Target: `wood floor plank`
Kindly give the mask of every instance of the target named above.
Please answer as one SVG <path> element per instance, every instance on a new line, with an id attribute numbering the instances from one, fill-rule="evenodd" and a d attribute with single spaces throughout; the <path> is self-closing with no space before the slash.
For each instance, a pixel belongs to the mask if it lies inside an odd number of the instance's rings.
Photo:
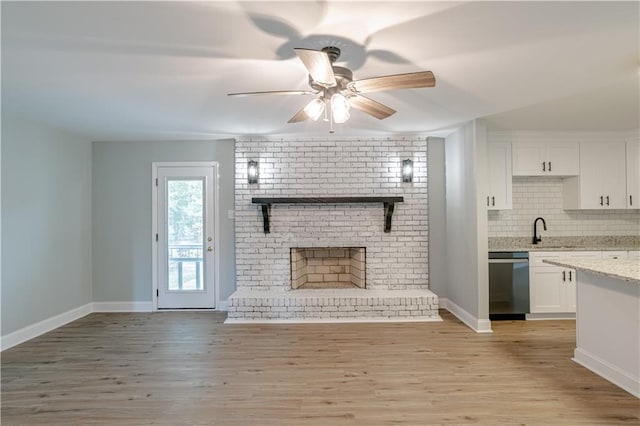
<path id="1" fill-rule="evenodd" d="M 441 310 L 442 323 L 416 323 L 224 325 L 224 314 L 204 312 L 123 313 L 93 314 L 2 353 L 2 425 L 254 425 L 393 425 L 486 424 L 587 425 L 640 424 L 640 400 L 571 361 L 575 340 L 575 326 L 573 321 L 494 322 L 494 334 L 475 334 L 449 314 Z"/>

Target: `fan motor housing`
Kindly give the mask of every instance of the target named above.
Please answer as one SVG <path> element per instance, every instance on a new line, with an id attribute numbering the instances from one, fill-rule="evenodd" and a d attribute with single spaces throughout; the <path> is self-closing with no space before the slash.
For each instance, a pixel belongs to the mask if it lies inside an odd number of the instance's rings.
<path id="1" fill-rule="evenodd" d="M 352 71 L 347 68 L 333 65 L 333 70 L 337 84 L 338 90 L 342 90 L 346 89 L 348 84 L 353 81 L 353 75 Z M 325 87 L 315 82 L 309 74 L 309 85 L 316 90 L 321 91 L 327 87 Z"/>

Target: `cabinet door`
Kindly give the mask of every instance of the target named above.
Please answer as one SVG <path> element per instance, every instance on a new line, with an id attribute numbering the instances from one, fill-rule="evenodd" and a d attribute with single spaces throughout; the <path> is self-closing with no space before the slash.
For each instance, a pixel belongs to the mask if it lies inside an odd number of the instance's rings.
<path id="1" fill-rule="evenodd" d="M 543 267 L 530 267 L 530 305 L 531 313 L 545 313 L 564 312 L 565 308 L 565 284 L 562 280 L 562 274 L 564 268 L 552 266 L 547 266 Z"/>
<path id="2" fill-rule="evenodd" d="M 515 142 L 512 144 L 513 176 L 539 176 L 546 175 L 546 165 L 545 163 L 543 172 L 543 165 L 546 161 L 545 154 L 545 144 L 540 142 Z"/>
<path id="3" fill-rule="evenodd" d="M 564 291 L 563 312 L 568 312 L 572 313 L 576 312 L 576 271 L 572 269 L 564 268 L 563 280 L 562 284 Z M 565 253 L 565 258 L 576 259 L 599 259 L 603 257 L 605 253 L 598 251 L 577 251 L 575 252 L 569 252 Z M 622 253 L 620 252 L 609 252 L 612 253 Z"/>
<path id="4" fill-rule="evenodd" d="M 606 142 L 594 143 L 590 142 L 581 144 L 580 149 L 580 209 L 626 209 L 626 148 L 624 142 Z"/>
<path id="5" fill-rule="evenodd" d="M 602 191 L 605 197 L 605 208 L 614 209 L 625 209 L 627 205 L 626 194 L 626 144 L 623 142 L 609 142 L 602 144 L 601 156 L 602 178 L 601 185 Z"/>
<path id="6" fill-rule="evenodd" d="M 627 141 L 626 146 L 626 153 L 627 191 L 626 198 L 627 208 L 632 209 L 640 209 L 640 140 L 633 141 Z"/>
<path id="7" fill-rule="evenodd" d="M 602 149 L 599 143 L 583 143 L 580 147 L 580 168 L 581 172 L 579 182 L 580 199 L 579 204 L 580 208 L 585 209 L 600 209 L 604 207 L 604 195 L 601 185 L 601 175 L 602 171 L 601 154 Z"/>
<path id="8" fill-rule="evenodd" d="M 555 176 L 575 176 L 579 175 L 580 169 L 580 152 L 578 142 L 546 142 L 546 148 L 547 174 Z"/>
<path id="9" fill-rule="evenodd" d="M 488 146 L 489 182 L 489 194 L 487 200 L 488 210 L 512 209 L 512 181 L 511 158 L 511 143 L 491 142 Z"/>
<path id="10" fill-rule="evenodd" d="M 576 301 L 577 299 L 576 294 L 577 290 L 576 285 L 576 271 L 572 269 L 565 269 L 563 277 L 566 279 L 562 283 L 564 290 L 564 305 L 563 312 L 576 313 Z"/>

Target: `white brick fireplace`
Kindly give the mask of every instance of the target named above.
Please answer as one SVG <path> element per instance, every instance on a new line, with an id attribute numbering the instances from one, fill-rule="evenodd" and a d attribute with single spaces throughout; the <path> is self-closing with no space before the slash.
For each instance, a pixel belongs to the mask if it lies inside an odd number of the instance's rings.
<path id="1" fill-rule="evenodd" d="M 437 296 L 428 290 L 428 251 L 426 143 L 425 139 L 385 139 L 313 140 L 248 140 L 236 142 L 236 175 L 235 179 L 237 291 L 228 298 L 228 322 L 248 321 L 299 320 L 439 320 Z M 272 197 L 404 197 L 394 205 L 390 232 L 385 232 L 385 209 L 382 202 L 310 204 L 272 204 L 267 210 L 269 234 L 264 232 L 265 224 L 261 205 L 251 203 L 252 199 Z M 303 279 L 291 274 L 303 265 L 302 258 L 312 258 L 326 250 L 341 250 L 350 254 L 354 248 L 362 248 L 360 256 L 366 259 L 361 282 L 346 276 L 355 270 L 351 260 L 337 261 L 332 275 L 330 265 L 312 259 L 312 266 L 330 266 L 318 270 L 328 274 L 321 277 L 314 270 Z M 247 178 L 247 164 L 250 159 L 259 163 L 258 184 L 249 184 Z M 413 163 L 413 182 L 402 182 L 401 167 L 403 159 L 411 159 Z M 309 275 L 313 275 L 312 280 L 333 281 L 331 285 L 301 285 L 305 278 L 309 283 Z M 310 251 L 293 257 L 292 251 L 300 247 Z M 349 280 L 354 285 L 341 285 Z M 347 267 L 338 271 L 338 265 Z"/>

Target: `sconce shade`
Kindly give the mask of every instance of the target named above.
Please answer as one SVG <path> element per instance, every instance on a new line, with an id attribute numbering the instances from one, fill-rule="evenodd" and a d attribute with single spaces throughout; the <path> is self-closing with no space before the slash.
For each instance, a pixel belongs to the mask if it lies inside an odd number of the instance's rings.
<path id="1" fill-rule="evenodd" d="M 249 161 L 248 162 L 247 173 L 248 183 L 250 184 L 254 184 L 258 183 L 258 162 L 256 161 L 251 160 Z"/>
<path id="2" fill-rule="evenodd" d="M 413 174 L 413 164 L 412 160 L 408 159 L 406 159 L 402 161 L 402 181 L 405 182 L 412 182 Z"/>

